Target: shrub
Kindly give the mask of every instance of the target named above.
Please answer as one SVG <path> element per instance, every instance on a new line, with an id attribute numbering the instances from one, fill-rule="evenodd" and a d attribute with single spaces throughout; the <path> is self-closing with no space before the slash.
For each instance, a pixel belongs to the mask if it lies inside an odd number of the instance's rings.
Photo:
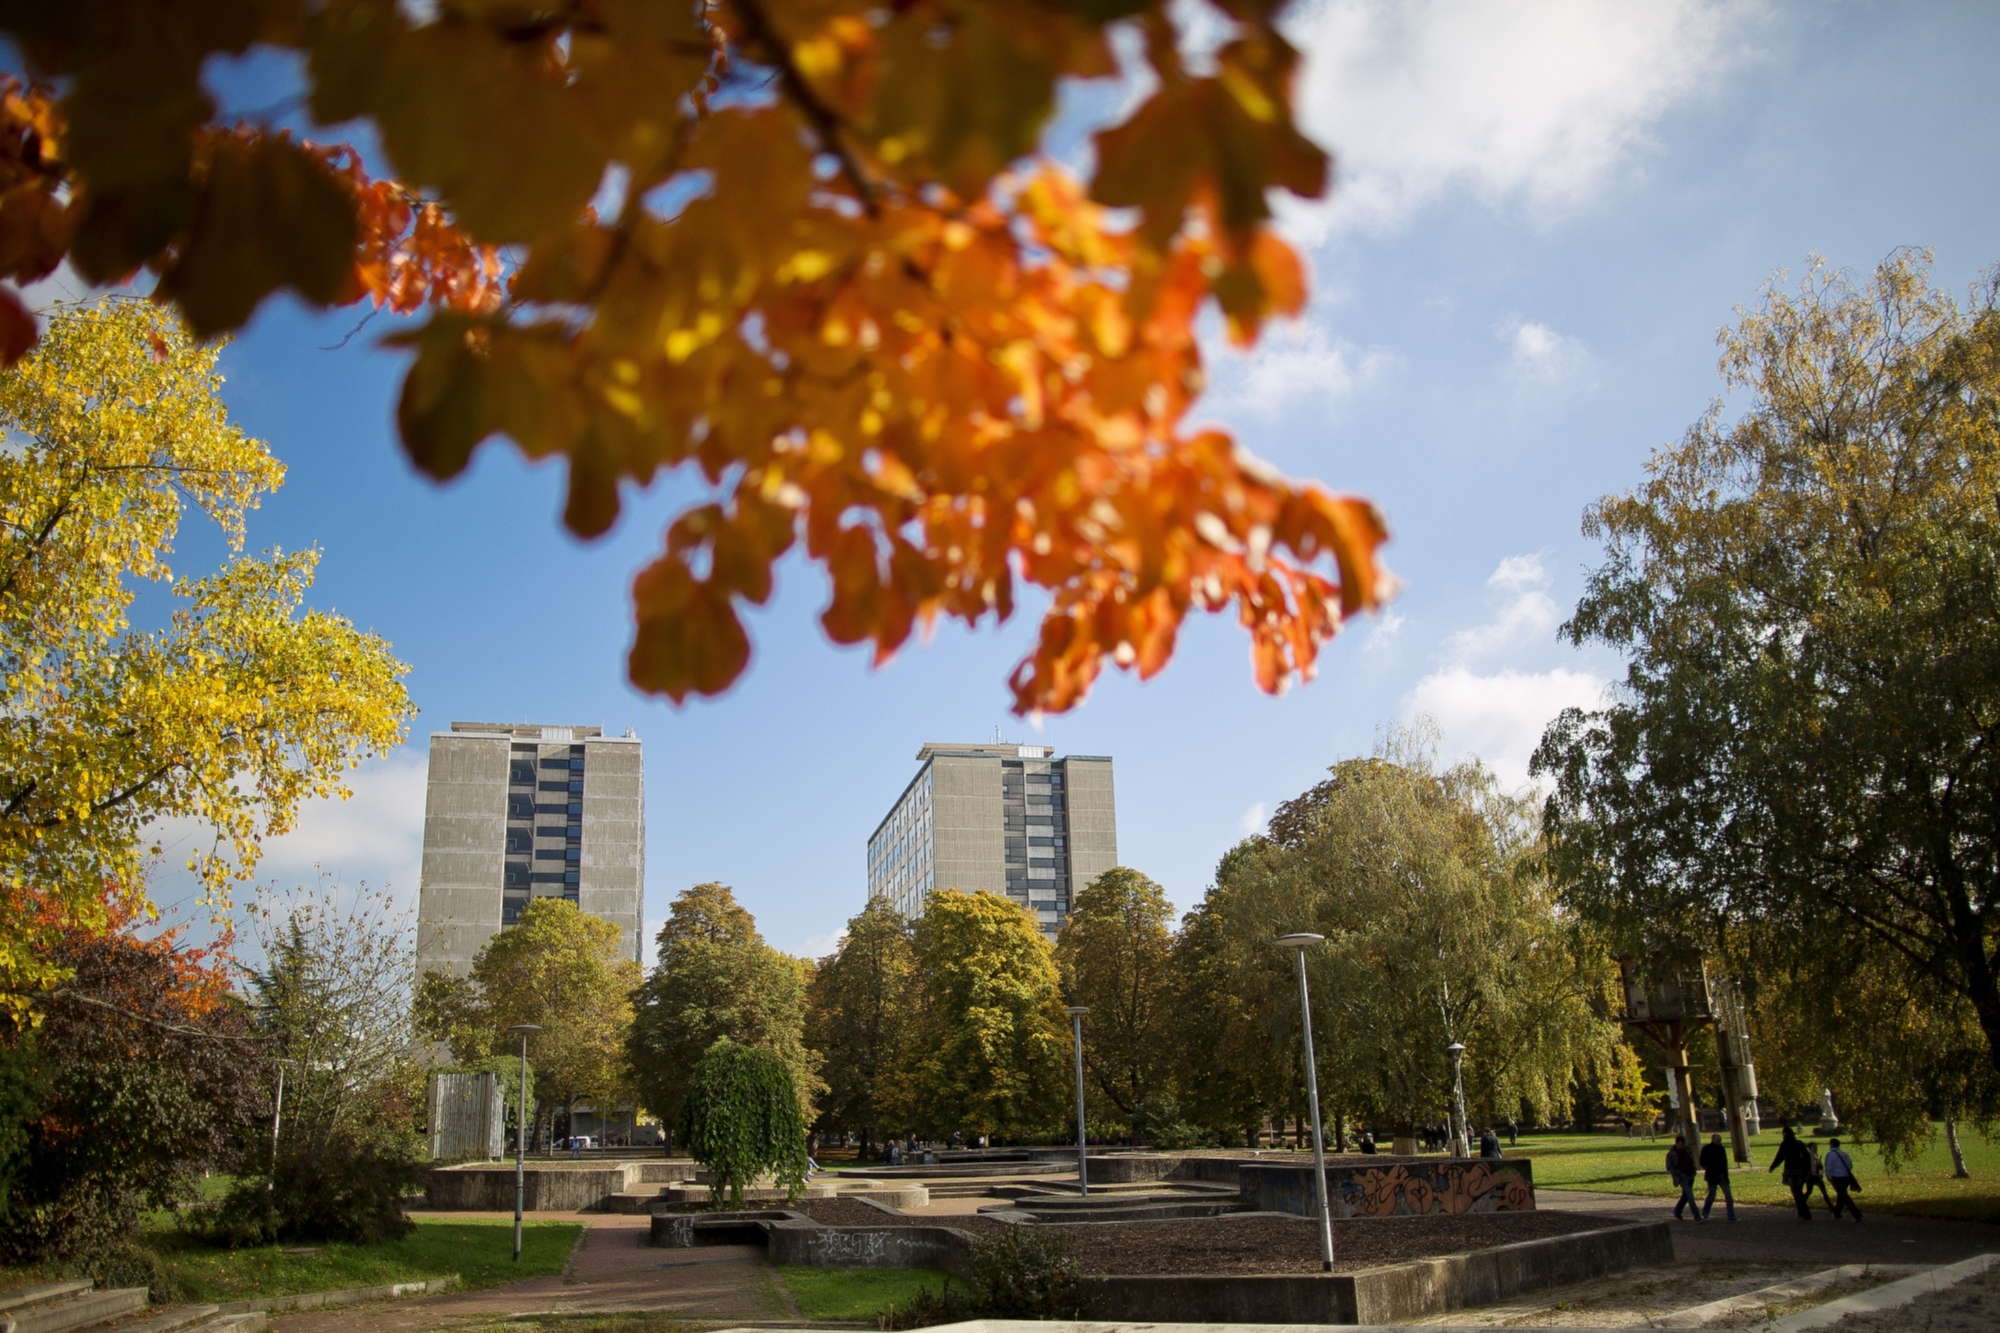
<path id="1" fill-rule="evenodd" d="M 274 1173 L 240 1176 L 219 1206 L 187 1214 L 187 1229 L 212 1243 L 236 1247 L 287 1241 L 341 1241 L 368 1244 L 402 1238 L 415 1228 L 402 1211 L 402 1194 L 420 1181 L 424 1168 L 401 1135 L 366 1139 L 339 1133 L 319 1146 L 296 1146 L 281 1154 Z"/>
<path id="2" fill-rule="evenodd" d="M 183 1300 L 189 1295 L 185 1284 L 174 1275 L 169 1265 L 154 1250 L 129 1242 L 120 1242 L 99 1250 L 90 1256 L 76 1259 L 61 1268 L 65 1276 L 91 1278 L 99 1289 L 146 1287 L 150 1304 L 170 1304 Z"/>
<path id="3" fill-rule="evenodd" d="M 975 1317 L 973 1306 L 965 1294 L 946 1282 L 936 1293 L 927 1285 L 920 1286 L 914 1297 L 903 1307 L 892 1306 L 875 1321 L 879 1330 L 901 1330 L 962 1322 Z"/>
<path id="4" fill-rule="evenodd" d="M 973 1300 L 979 1318 L 1074 1320 L 1081 1304 L 1078 1267 L 1060 1233 L 1039 1230 L 1028 1224 L 1011 1225 L 996 1237 L 975 1242 L 971 1256 Z"/>

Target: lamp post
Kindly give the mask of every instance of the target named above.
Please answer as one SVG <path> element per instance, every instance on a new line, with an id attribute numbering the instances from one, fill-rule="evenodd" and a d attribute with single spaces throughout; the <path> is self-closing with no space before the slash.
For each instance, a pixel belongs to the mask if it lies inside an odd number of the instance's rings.
<path id="1" fill-rule="evenodd" d="M 1310 1009 L 1305 957 L 1306 948 L 1323 942 L 1324 937 L 1316 933 L 1301 932 L 1278 937 L 1277 944 L 1294 950 L 1297 958 L 1306 1071 L 1313 1132 L 1316 1179 L 1322 1228 L 1323 1271 L 1332 1272 L 1334 1265 L 1334 1248 L 1324 1156 L 1319 1096 L 1317 1087 L 1316 1066 L 1310 1021 Z"/>
<path id="2" fill-rule="evenodd" d="M 1072 1019 L 1075 1062 L 1077 1120 L 1077 1138 L 1079 1157 L 1079 1174 L 1080 1194 L 1087 1197 L 1088 1189 L 1086 1147 L 1084 1074 L 1082 1053 L 1081 1020 L 1089 1011 L 1088 1006 L 1068 1006 L 1065 1011 Z"/>
<path id="3" fill-rule="evenodd" d="M 1469 1134 L 1467 1127 L 1462 1072 L 1463 1055 L 1466 1048 L 1462 1043 L 1455 1041 L 1446 1048 L 1452 1060 L 1454 1083 L 1454 1110 L 1456 1121 L 1453 1138 L 1453 1155 L 1461 1158 L 1470 1157 Z"/>
<path id="4" fill-rule="evenodd" d="M 529 1035 L 543 1030 L 538 1025 L 518 1024 L 506 1030 L 511 1034 L 519 1034 L 521 1039 L 520 1095 L 517 1119 L 517 1148 L 516 1203 L 514 1214 L 513 1247 L 513 1261 L 518 1264 L 521 1256 L 525 1181 L 525 1149 L 528 1121 L 527 1086 L 527 1040 Z"/>

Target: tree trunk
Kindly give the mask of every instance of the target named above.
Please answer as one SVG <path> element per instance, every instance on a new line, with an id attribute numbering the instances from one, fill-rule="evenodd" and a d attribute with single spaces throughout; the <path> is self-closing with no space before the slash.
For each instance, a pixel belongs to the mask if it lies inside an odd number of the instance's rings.
<path id="1" fill-rule="evenodd" d="M 1948 1115 L 1945 1119 L 1946 1138 L 1953 1166 L 1953 1177 L 1957 1179 L 1968 1179 L 1970 1174 L 1965 1164 L 1956 1118 Z"/>
<path id="2" fill-rule="evenodd" d="M 1345 1154 L 1347 1150 L 1347 1139 L 1345 1129 L 1344 1111 L 1336 1111 L 1333 1118 L 1334 1122 L 1335 1138 L 1334 1149 L 1337 1154 Z"/>

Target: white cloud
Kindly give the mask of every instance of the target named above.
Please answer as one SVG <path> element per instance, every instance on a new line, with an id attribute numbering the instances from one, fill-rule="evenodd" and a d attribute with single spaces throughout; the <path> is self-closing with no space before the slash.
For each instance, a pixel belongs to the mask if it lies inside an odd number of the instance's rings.
<path id="1" fill-rule="evenodd" d="M 415 908 L 421 869 L 426 773 L 424 754 L 406 749 L 383 759 L 367 762 L 347 775 L 350 799 L 314 799 L 301 804 L 292 832 L 264 840 L 255 876 L 258 883 L 310 883 L 323 873 L 337 884 L 352 885 L 364 880 L 377 889 L 386 889 L 400 908 Z M 156 900 L 169 904 L 192 902 L 200 888 L 183 868 L 190 853 L 211 847 L 214 831 L 194 820 L 157 822 L 146 832 L 163 847 L 153 890 Z"/>
<path id="2" fill-rule="evenodd" d="M 1559 668 L 1535 674 L 1507 668 L 1484 676 L 1462 665 L 1452 665 L 1424 677 L 1406 699 L 1408 715 L 1429 715 L 1437 721 L 1451 751 L 1478 755 L 1510 787 L 1527 783 L 1529 760 L 1548 723 L 1565 707 L 1598 708 L 1605 697 L 1606 682 L 1593 674 Z"/>
<path id="3" fill-rule="evenodd" d="M 1392 610 L 1378 613 L 1362 645 L 1362 651 L 1370 655 L 1387 651 L 1395 645 L 1407 623 L 1407 617 L 1403 614 Z"/>
<path id="4" fill-rule="evenodd" d="M 1437 722 L 1450 753 L 1478 755 L 1510 787 L 1528 781 L 1528 763 L 1545 727 L 1564 707 L 1600 707 L 1608 683 L 1592 673 L 1561 668 L 1536 673 L 1508 667 L 1482 672 L 1474 665 L 1504 653 L 1547 641 L 1561 614 L 1548 592 L 1550 577 L 1541 554 L 1529 553 L 1501 559 L 1486 583 L 1498 600 L 1488 621 L 1450 634 L 1440 646 L 1446 664 L 1421 679 L 1404 701 L 1407 717 L 1428 716 Z"/>
<path id="5" fill-rule="evenodd" d="M 1265 803 L 1258 802 L 1246 809 L 1239 820 L 1239 830 L 1247 836 L 1252 836 L 1262 832 L 1267 822 L 1268 814 Z"/>
<path id="6" fill-rule="evenodd" d="M 1557 623 L 1560 612 L 1547 590 L 1549 578 L 1540 554 L 1527 554 L 1503 558 L 1486 584 L 1504 597 L 1491 620 L 1455 633 L 1445 639 L 1442 649 L 1449 660 L 1460 663 L 1483 658 L 1535 638 L 1546 639 Z"/>
<path id="7" fill-rule="evenodd" d="M 1246 354 L 1224 344 L 1204 348 L 1215 387 L 1203 401 L 1204 409 L 1227 414 L 1247 413 L 1268 421 L 1297 406 L 1311 404 L 1328 405 L 1348 397 L 1368 386 L 1395 362 L 1391 353 L 1363 348 L 1333 336 L 1311 318 L 1268 326 L 1253 351 Z"/>
<path id="8" fill-rule="evenodd" d="M 1581 341 L 1559 333 L 1548 325 L 1530 321 L 1514 321 L 1500 330 L 1500 336 L 1510 347 L 1512 366 L 1517 379 L 1550 385 L 1569 380 L 1585 367 L 1589 354 Z"/>
<path id="9" fill-rule="evenodd" d="M 1310 244 L 1338 225 L 1384 230 L 1443 194 L 1462 190 L 1490 204 L 1519 203 L 1543 215 L 1574 208 L 1600 191 L 1626 163 L 1649 148 L 1652 129 L 1673 107 L 1708 90 L 1744 48 L 1743 32 L 1759 5 L 1751 0 L 1325 0 L 1302 7 L 1287 28 L 1306 56 L 1298 94 L 1305 128 L 1337 158 L 1333 205 L 1287 209 L 1289 227 Z"/>

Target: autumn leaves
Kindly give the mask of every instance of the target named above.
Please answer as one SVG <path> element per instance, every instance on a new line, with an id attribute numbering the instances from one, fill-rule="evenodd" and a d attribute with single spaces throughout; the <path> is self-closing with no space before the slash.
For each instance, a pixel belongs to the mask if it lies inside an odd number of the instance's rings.
<path id="1" fill-rule="evenodd" d="M 406 448 L 428 474 L 450 478 L 492 434 L 569 463 L 568 527 L 588 538 L 615 524 L 621 487 L 694 463 L 712 494 L 671 523 L 660 555 L 634 582 L 633 682 L 677 700 L 727 689 L 750 659 L 740 611 L 769 597 L 773 563 L 799 544 L 832 583 L 824 630 L 885 660 L 936 617 L 1006 619 L 1027 582 L 1050 594 L 1036 648 L 1009 679 L 1017 711 L 1064 710 L 1082 699 L 1105 662 L 1149 676 L 1164 665 L 1189 612 L 1235 609 L 1264 689 L 1307 675 L 1342 619 L 1382 596 L 1373 553 L 1386 534 L 1372 506 L 1279 478 L 1185 418 L 1203 385 L 1196 321 L 1213 298 L 1239 343 L 1304 303 L 1303 266 L 1269 227 L 1268 190 L 1321 194 L 1328 161 L 1290 122 L 1291 51 L 1267 6 L 1238 0 L 1209 73 L 1191 70 L 1163 6 L 929 0 L 886 8 L 829 0 L 731 0 L 691 6 L 597 0 L 534 7 L 446 3 L 424 22 L 386 0 L 240 0 L 226 24 L 201 4 L 148 5 L 138 27 L 181 56 L 272 44 L 304 55 L 306 101 L 319 123 L 369 122 L 400 182 L 370 181 L 351 151 L 298 144 L 267 129 L 215 127 L 193 60 L 112 95 L 101 74 L 132 58 L 132 35 L 104 22 L 0 11 L 40 72 L 68 79 L 61 107 L 16 89 L 11 160 L 22 190 L 52 174 L 73 188 L 73 246 L 100 232 L 118 242 L 78 267 L 102 281 L 146 263 L 202 334 L 239 325 L 271 290 L 434 312 L 394 341 L 415 351 L 397 415 Z M 1099 135 L 1096 177 L 1083 182 L 1035 154 L 1062 80 L 1112 75 L 1111 21 L 1140 33 L 1157 90 L 1123 123 Z M 0 241 L 34 219 L 0 194 Z"/>

